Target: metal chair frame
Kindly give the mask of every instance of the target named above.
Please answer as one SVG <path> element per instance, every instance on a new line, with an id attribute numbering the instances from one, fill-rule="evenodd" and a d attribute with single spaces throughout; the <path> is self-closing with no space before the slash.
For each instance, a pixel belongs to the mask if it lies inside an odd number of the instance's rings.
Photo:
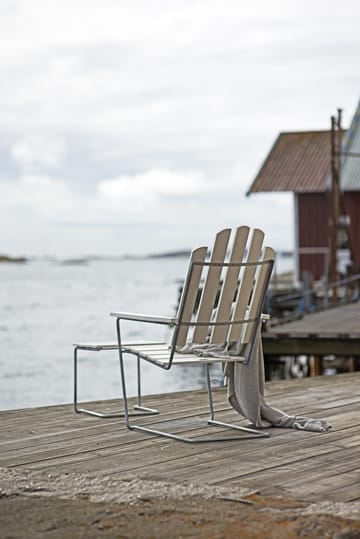
<path id="1" fill-rule="evenodd" d="M 131 423 L 130 418 L 132 415 L 129 410 L 125 377 L 124 354 L 128 353 L 133 354 L 137 357 L 137 361 L 143 359 L 166 370 L 170 369 L 173 362 L 173 358 L 167 367 L 162 366 L 146 357 L 136 354 L 127 348 L 127 346 L 122 347 L 121 342 L 121 338 L 120 325 L 121 317 L 116 317 L 116 328 L 119 345 L 118 349 L 119 353 L 123 399 L 123 415 L 126 425 L 129 430 L 136 430 L 188 443 L 201 443 L 225 441 L 257 437 L 256 438 L 267 437 L 271 434 L 265 431 L 261 431 L 251 428 L 215 420 L 215 411 L 213 403 L 211 382 L 210 373 L 210 365 L 221 360 L 208 360 L 194 362 L 193 364 L 202 364 L 205 366 L 208 401 L 210 414 L 207 421 L 208 425 L 229 428 L 250 434 L 251 436 L 232 437 L 190 438 L 159 430 L 143 425 L 136 425 Z M 242 362 L 246 364 L 246 360 Z"/>
<path id="2" fill-rule="evenodd" d="M 78 406 L 78 369 L 79 351 L 98 352 L 106 350 L 118 350 L 118 343 L 103 343 L 99 344 L 83 343 L 83 344 L 74 344 L 74 409 L 76 413 L 83 413 L 92 416 L 102 418 L 106 418 L 125 417 L 124 412 L 102 412 Z M 127 414 L 132 417 L 148 415 L 156 415 L 160 413 L 157 409 L 149 408 L 142 405 L 141 382 L 140 360 L 138 358 L 137 365 L 137 402 L 134 406 L 134 409 L 140 412 Z"/>

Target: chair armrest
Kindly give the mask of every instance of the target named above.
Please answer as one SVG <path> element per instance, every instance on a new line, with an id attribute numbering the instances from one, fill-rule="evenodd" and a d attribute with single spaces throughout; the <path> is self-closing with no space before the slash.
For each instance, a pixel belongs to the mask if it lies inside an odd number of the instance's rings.
<path id="1" fill-rule="evenodd" d="M 115 317 L 119 319 L 129 320 L 142 322 L 146 322 L 158 324 L 162 324 L 174 326 L 177 322 L 177 318 L 169 317 L 157 316 L 140 314 L 123 312 L 111 312 L 110 315 Z"/>
<path id="2" fill-rule="evenodd" d="M 110 316 L 112 316 L 120 319 L 137 321 L 144 322 L 163 324 L 175 326 L 178 321 L 178 318 L 158 316 L 139 314 L 140 313 L 117 312 L 110 312 Z M 266 313 L 260 314 L 262 322 L 270 319 L 270 315 Z"/>

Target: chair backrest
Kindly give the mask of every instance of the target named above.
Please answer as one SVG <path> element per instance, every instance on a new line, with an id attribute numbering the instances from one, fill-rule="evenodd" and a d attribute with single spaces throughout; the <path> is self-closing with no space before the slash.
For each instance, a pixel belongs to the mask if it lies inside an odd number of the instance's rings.
<path id="1" fill-rule="evenodd" d="M 264 233 L 259 229 L 254 229 L 251 234 L 248 226 L 241 226 L 235 230 L 231 248 L 228 247 L 232 229 L 224 229 L 217 234 L 213 248 L 207 258 L 208 248 L 202 247 L 193 250 L 190 258 L 188 270 L 179 304 L 178 313 L 179 326 L 175 331 L 173 344 L 178 349 L 190 343 L 197 344 L 209 343 L 227 346 L 231 343 L 247 344 L 253 340 L 264 304 L 275 256 L 274 250 L 269 247 L 263 247 Z"/>

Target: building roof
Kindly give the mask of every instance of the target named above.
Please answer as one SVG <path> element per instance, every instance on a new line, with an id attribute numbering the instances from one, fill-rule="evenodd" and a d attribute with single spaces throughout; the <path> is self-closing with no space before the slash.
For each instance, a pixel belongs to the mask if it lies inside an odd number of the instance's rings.
<path id="1" fill-rule="evenodd" d="M 331 184 L 330 170 L 331 162 L 331 130 L 295 132 L 280 133 L 251 186 L 247 194 L 258 192 L 288 191 L 296 193 L 322 193 L 328 189 Z M 341 188 L 346 191 L 360 190 L 360 101 L 349 129 L 343 132 L 343 150 L 345 154 L 343 158 L 340 176 L 341 180 Z"/>
<path id="2" fill-rule="evenodd" d="M 360 101 L 352 121 L 351 125 L 344 138 L 343 150 L 345 154 L 342 165 L 341 175 L 341 185 L 343 190 L 360 190 Z"/>
<path id="3" fill-rule="evenodd" d="M 331 132 L 327 131 L 313 131 L 280 133 L 269 154 L 252 184 L 247 194 L 258 192 L 289 191 L 299 193 L 324 192 L 330 169 L 331 139 Z"/>

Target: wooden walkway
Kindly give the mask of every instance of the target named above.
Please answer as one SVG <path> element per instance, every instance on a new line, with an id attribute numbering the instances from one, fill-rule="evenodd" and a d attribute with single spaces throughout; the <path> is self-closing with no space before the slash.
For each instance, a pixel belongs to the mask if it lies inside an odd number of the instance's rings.
<path id="1" fill-rule="evenodd" d="M 186 444 L 127 430 L 120 419 L 100 419 L 74 413 L 71 405 L 0 412 L 0 466 L 11 469 L 66 473 L 95 473 L 100 476 L 114 473 L 118 475 L 215 485 L 236 485 L 257 490 L 261 495 L 286 497 L 309 501 L 329 500 L 346 502 L 360 500 L 360 372 L 342 375 L 308 378 L 267 383 L 267 399 L 273 404 L 289 413 L 322 418 L 332 423 L 333 428 L 325 433 L 314 433 L 289 429 L 270 429 L 271 438 L 197 444 Z M 204 424 L 194 416 L 198 411 L 206 418 L 205 410 L 206 398 L 204 391 L 192 391 L 146 398 L 144 403 L 153 405 L 164 411 L 155 421 L 159 426 L 172 427 L 195 436 L 204 435 Z M 224 389 L 215 390 L 215 402 L 219 408 L 227 409 Z M 98 403 L 106 411 L 114 411 L 119 405 L 118 400 Z M 175 410 L 181 414 L 182 419 L 175 427 L 173 420 Z M 228 420 L 237 415 L 230 409 L 224 413 Z M 207 435 L 210 427 L 205 427 Z M 241 424 L 247 423 L 239 418 Z"/>
<path id="2" fill-rule="evenodd" d="M 319 356 L 327 355 L 348 356 L 360 356 L 360 301 L 338 306 L 310 314 L 304 315 L 301 319 L 272 327 L 267 331 L 263 333 L 263 346 L 265 355 L 302 355 L 300 354 Z"/>

